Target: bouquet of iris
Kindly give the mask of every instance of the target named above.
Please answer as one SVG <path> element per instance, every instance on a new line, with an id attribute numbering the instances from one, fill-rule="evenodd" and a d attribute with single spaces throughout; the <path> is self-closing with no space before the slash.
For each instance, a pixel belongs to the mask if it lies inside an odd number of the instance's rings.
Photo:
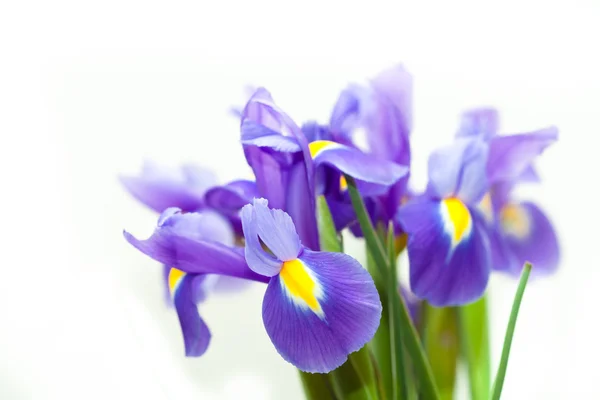
<path id="1" fill-rule="evenodd" d="M 422 193 L 410 189 L 410 134 L 412 127 L 412 77 L 401 64 L 378 74 L 366 85 L 352 85 L 342 91 L 326 126 L 312 121 L 299 125 L 278 106 L 265 88 L 255 90 L 245 106 L 234 114 L 240 119 L 241 143 L 256 180 L 236 180 L 220 186 L 208 170 L 188 164 L 174 171 L 147 163 L 139 176 L 124 176 L 120 180 L 134 197 L 160 214 L 155 232 L 143 241 L 125 231 L 125 237 L 132 246 L 163 265 L 165 287 L 179 317 L 186 357 L 200 357 L 208 348 L 211 335 L 196 306 L 229 281 L 242 279 L 266 284 L 262 313 L 265 330 L 280 356 L 298 369 L 307 399 L 452 399 L 458 362 L 467 364 L 472 399 L 500 399 L 518 309 L 530 272 L 540 275 L 552 273 L 557 267 L 560 251 L 550 220 L 536 204 L 513 197 L 516 186 L 540 181 L 532 162 L 558 137 L 556 127 L 526 133 L 499 135 L 498 113 L 490 107 L 465 111 L 452 142 L 433 151 L 428 160 L 428 185 Z M 494 380 L 491 373 L 486 296 L 489 276 L 494 271 L 520 277 L 500 362 Z M 342 232 L 346 230 L 364 241 L 367 251 L 365 266 L 344 252 Z M 397 260 L 404 251 L 409 262 L 408 283 L 399 279 Z"/>

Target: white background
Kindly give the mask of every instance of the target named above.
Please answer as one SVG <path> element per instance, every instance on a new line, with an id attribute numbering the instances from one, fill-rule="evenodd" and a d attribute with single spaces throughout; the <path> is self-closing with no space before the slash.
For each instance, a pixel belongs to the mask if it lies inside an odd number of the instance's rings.
<path id="1" fill-rule="evenodd" d="M 0 302 L 0 399 L 301 399 L 300 388 L 294 369 L 279 357 L 266 336 L 259 313 L 263 288 L 257 286 L 234 298 L 217 296 L 200 308 L 214 334 L 209 352 L 201 359 L 185 359 L 175 313 L 163 307 L 159 266 L 127 246 L 121 234 L 123 227 L 142 237 L 149 235 L 157 218 L 130 198 L 118 184 L 117 173 L 134 173 L 145 157 L 172 164 L 191 160 L 214 168 L 222 180 L 250 176 L 238 142 L 237 122 L 227 115 L 228 106 L 244 101 L 243 88 L 247 83 L 269 87 L 279 104 L 300 122 L 313 117 L 325 123 L 339 90 L 352 81 L 360 81 L 401 60 L 415 75 L 414 175 L 422 181 L 428 150 L 451 139 L 460 110 L 474 105 L 492 105 L 501 108 L 503 132 L 516 132 L 552 124 L 559 125 L 561 139 L 538 163 L 546 183 L 524 192 L 540 202 L 553 217 L 561 238 L 563 254 L 561 271 L 550 279 L 536 281 L 529 286 L 520 315 L 505 387 L 505 399 L 600 398 L 597 363 L 599 354 L 597 322 L 599 269 L 598 244 L 598 150 L 600 91 L 598 48 L 600 8 L 596 2 L 499 2 L 492 5 L 460 1 L 449 4 L 425 2 L 363 3 L 312 1 L 115 1 L 58 1 L 48 2 L 0 2 L 0 204 L 2 208 Z M 496 362 L 516 282 L 496 275 L 491 282 L 493 355 Z"/>

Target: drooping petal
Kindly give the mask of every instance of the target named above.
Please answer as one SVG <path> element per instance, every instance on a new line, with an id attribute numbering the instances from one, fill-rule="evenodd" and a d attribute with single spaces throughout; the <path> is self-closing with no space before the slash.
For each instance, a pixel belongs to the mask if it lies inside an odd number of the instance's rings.
<path id="1" fill-rule="evenodd" d="M 530 202 L 508 204 L 501 210 L 499 218 L 499 225 L 508 249 L 514 258 L 514 262 L 510 266 L 509 272 L 516 275 L 520 274 L 523 264 L 527 261 L 533 264 L 533 274 L 546 275 L 555 272 L 558 267 L 560 255 L 558 240 L 556 234 L 550 221 L 538 206 Z"/>
<path id="2" fill-rule="evenodd" d="M 164 167 L 147 161 L 142 168 L 142 173 L 138 176 L 121 176 L 120 181 L 134 197 L 145 205 L 157 212 L 161 212 L 170 207 L 178 207 L 185 211 L 195 211 L 203 206 L 203 196 L 206 190 L 215 184 L 216 179 L 213 173 L 194 165 L 188 164 L 184 165 L 178 169 Z"/>
<path id="3" fill-rule="evenodd" d="M 383 186 L 383 190 L 392 185 L 408 174 L 408 167 L 400 165 L 384 159 L 379 159 L 364 153 L 357 149 L 330 141 L 316 141 L 309 144 L 310 151 L 316 166 L 328 165 L 360 181 L 364 182 L 363 187 L 363 192 L 367 192 L 370 188 L 374 188 Z M 372 190 L 376 192 L 382 190 Z"/>
<path id="4" fill-rule="evenodd" d="M 495 137 L 491 142 L 487 167 L 488 180 L 492 183 L 504 181 L 513 181 L 521 177 L 531 165 L 535 158 L 539 155 L 550 145 L 558 139 L 558 131 L 556 127 L 549 127 L 538 131 L 527 133 Z"/>
<path id="5" fill-rule="evenodd" d="M 458 199 L 453 198 L 440 201 L 423 199 L 417 200 L 400 208 L 398 214 L 399 223 L 408 235 L 408 253 L 410 264 L 410 282 L 412 291 L 419 297 L 428 301 L 435 306 L 448 306 L 465 304 L 474 301 L 482 295 L 487 285 L 490 272 L 489 246 L 481 218 L 477 212 L 470 209 Z"/>
<path id="6" fill-rule="evenodd" d="M 190 213 L 182 214 L 176 209 L 167 209 L 159 219 L 159 223 L 151 237 L 145 240 L 139 240 L 129 233 L 123 232 L 129 243 L 148 256 L 166 265 L 189 273 L 204 274 L 216 274 L 230 276 L 263 282 L 268 282 L 266 278 L 253 272 L 248 266 L 244 257 L 243 249 L 230 247 L 214 240 L 218 237 L 218 229 L 211 230 L 211 218 L 207 218 L 203 213 Z"/>
<path id="7" fill-rule="evenodd" d="M 368 272 L 355 260 L 346 254 L 304 251 L 299 259 L 286 262 L 280 274 L 273 277 L 267 288 L 263 302 L 263 318 L 266 330 L 277 350 L 284 359 L 303 371 L 325 373 L 337 368 L 346 360 L 349 354 L 362 348 L 373 336 L 378 327 L 382 309 L 378 293 Z"/>
<path id="8" fill-rule="evenodd" d="M 428 161 L 429 182 L 428 191 L 434 197 L 441 198 L 457 196 L 469 204 L 476 204 L 483 196 L 489 187 L 485 171 L 489 147 L 481 138 L 462 137 L 455 139 L 452 144 L 438 149 L 431 154 Z"/>
<path id="9" fill-rule="evenodd" d="M 187 274 L 179 270 L 172 268 L 168 277 L 170 289 L 178 316 L 184 340 L 185 350 L 186 357 L 197 357 L 203 355 L 208 347 L 211 336 L 209 329 L 200 316 L 197 307 L 197 296 L 196 292 L 200 281 L 205 277 L 201 275 Z"/>
<path id="10" fill-rule="evenodd" d="M 459 137 L 464 136 L 474 136 L 479 137 L 486 141 L 488 141 L 498 134 L 499 124 L 499 115 L 497 110 L 493 108 L 477 108 L 464 112 L 461 117 L 460 127 L 456 135 Z"/>

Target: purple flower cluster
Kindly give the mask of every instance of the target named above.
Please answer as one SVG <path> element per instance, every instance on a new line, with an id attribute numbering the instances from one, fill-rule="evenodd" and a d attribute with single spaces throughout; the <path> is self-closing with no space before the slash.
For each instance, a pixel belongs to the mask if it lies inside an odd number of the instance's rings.
<path id="1" fill-rule="evenodd" d="M 555 127 L 516 135 L 498 135 L 498 114 L 490 108 L 465 112 L 453 143 L 435 151 L 429 156 L 427 189 L 421 194 L 408 191 L 412 118 L 412 77 L 401 65 L 382 72 L 365 86 L 352 85 L 341 93 L 327 125 L 309 121 L 300 126 L 276 105 L 267 89 L 257 88 L 239 113 L 241 141 L 247 161 L 254 173 L 255 181 L 238 180 L 219 186 L 210 172 L 188 164 L 173 172 L 147 163 L 138 177 L 122 177 L 122 183 L 136 199 L 161 214 L 152 237 L 141 241 L 125 231 L 125 237 L 134 247 L 165 266 L 165 284 L 180 320 L 187 356 L 201 356 L 209 345 L 210 331 L 198 313 L 197 304 L 222 283 L 243 279 L 267 284 L 262 311 L 265 328 L 280 356 L 305 372 L 329 372 L 372 339 L 378 327 L 383 307 L 371 275 L 352 256 L 321 251 L 316 213 L 316 198 L 323 195 L 329 205 L 336 230 L 350 229 L 357 237 L 362 235 L 350 198 L 346 177 L 352 177 L 375 225 L 393 223 L 397 237 L 406 235 L 412 293 L 436 306 L 462 305 L 474 301 L 484 294 L 492 269 L 517 274 L 525 260 L 533 262 L 538 273 L 555 271 L 560 253 L 552 224 L 536 204 L 516 201 L 511 194 L 516 185 L 539 180 L 532 161 L 558 137 Z"/>

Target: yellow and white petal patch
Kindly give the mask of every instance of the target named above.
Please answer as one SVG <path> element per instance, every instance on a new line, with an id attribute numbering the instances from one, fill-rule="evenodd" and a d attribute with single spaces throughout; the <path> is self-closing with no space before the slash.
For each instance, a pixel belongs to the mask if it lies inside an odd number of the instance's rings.
<path id="1" fill-rule="evenodd" d="M 471 232 L 473 223 L 471 215 L 465 204 L 460 200 L 456 198 L 447 198 L 441 201 L 441 211 L 446 231 L 452 237 L 452 245 L 455 246 L 459 244 L 465 237 L 468 237 Z"/>
<path id="2" fill-rule="evenodd" d="M 169 272 L 168 279 L 169 293 L 170 291 L 171 296 L 174 296 L 177 289 L 183 280 L 184 276 L 185 278 L 186 273 L 180 270 L 175 268 L 171 268 Z"/>
<path id="3" fill-rule="evenodd" d="M 507 234 L 520 239 L 525 239 L 531 234 L 531 219 L 525 208 L 517 204 L 509 204 L 504 206 L 500 212 L 500 221 L 503 231 Z"/>
<path id="4" fill-rule="evenodd" d="M 280 274 L 282 285 L 284 290 L 295 304 L 303 308 L 308 308 L 323 320 L 324 314 L 321 306 L 318 300 L 323 297 L 323 292 L 317 280 L 312 273 L 304 264 L 300 259 L 293 260 L 284 262 Z"/>
<path id="5" fill-rule="evenodd" d="M 329 149 L 342 147 L 340 144 L 332 141 L 324 140 L 318 140 L 312 142 L 308 145 L 311 156 L 314 159 L 324 151 Z"/>

